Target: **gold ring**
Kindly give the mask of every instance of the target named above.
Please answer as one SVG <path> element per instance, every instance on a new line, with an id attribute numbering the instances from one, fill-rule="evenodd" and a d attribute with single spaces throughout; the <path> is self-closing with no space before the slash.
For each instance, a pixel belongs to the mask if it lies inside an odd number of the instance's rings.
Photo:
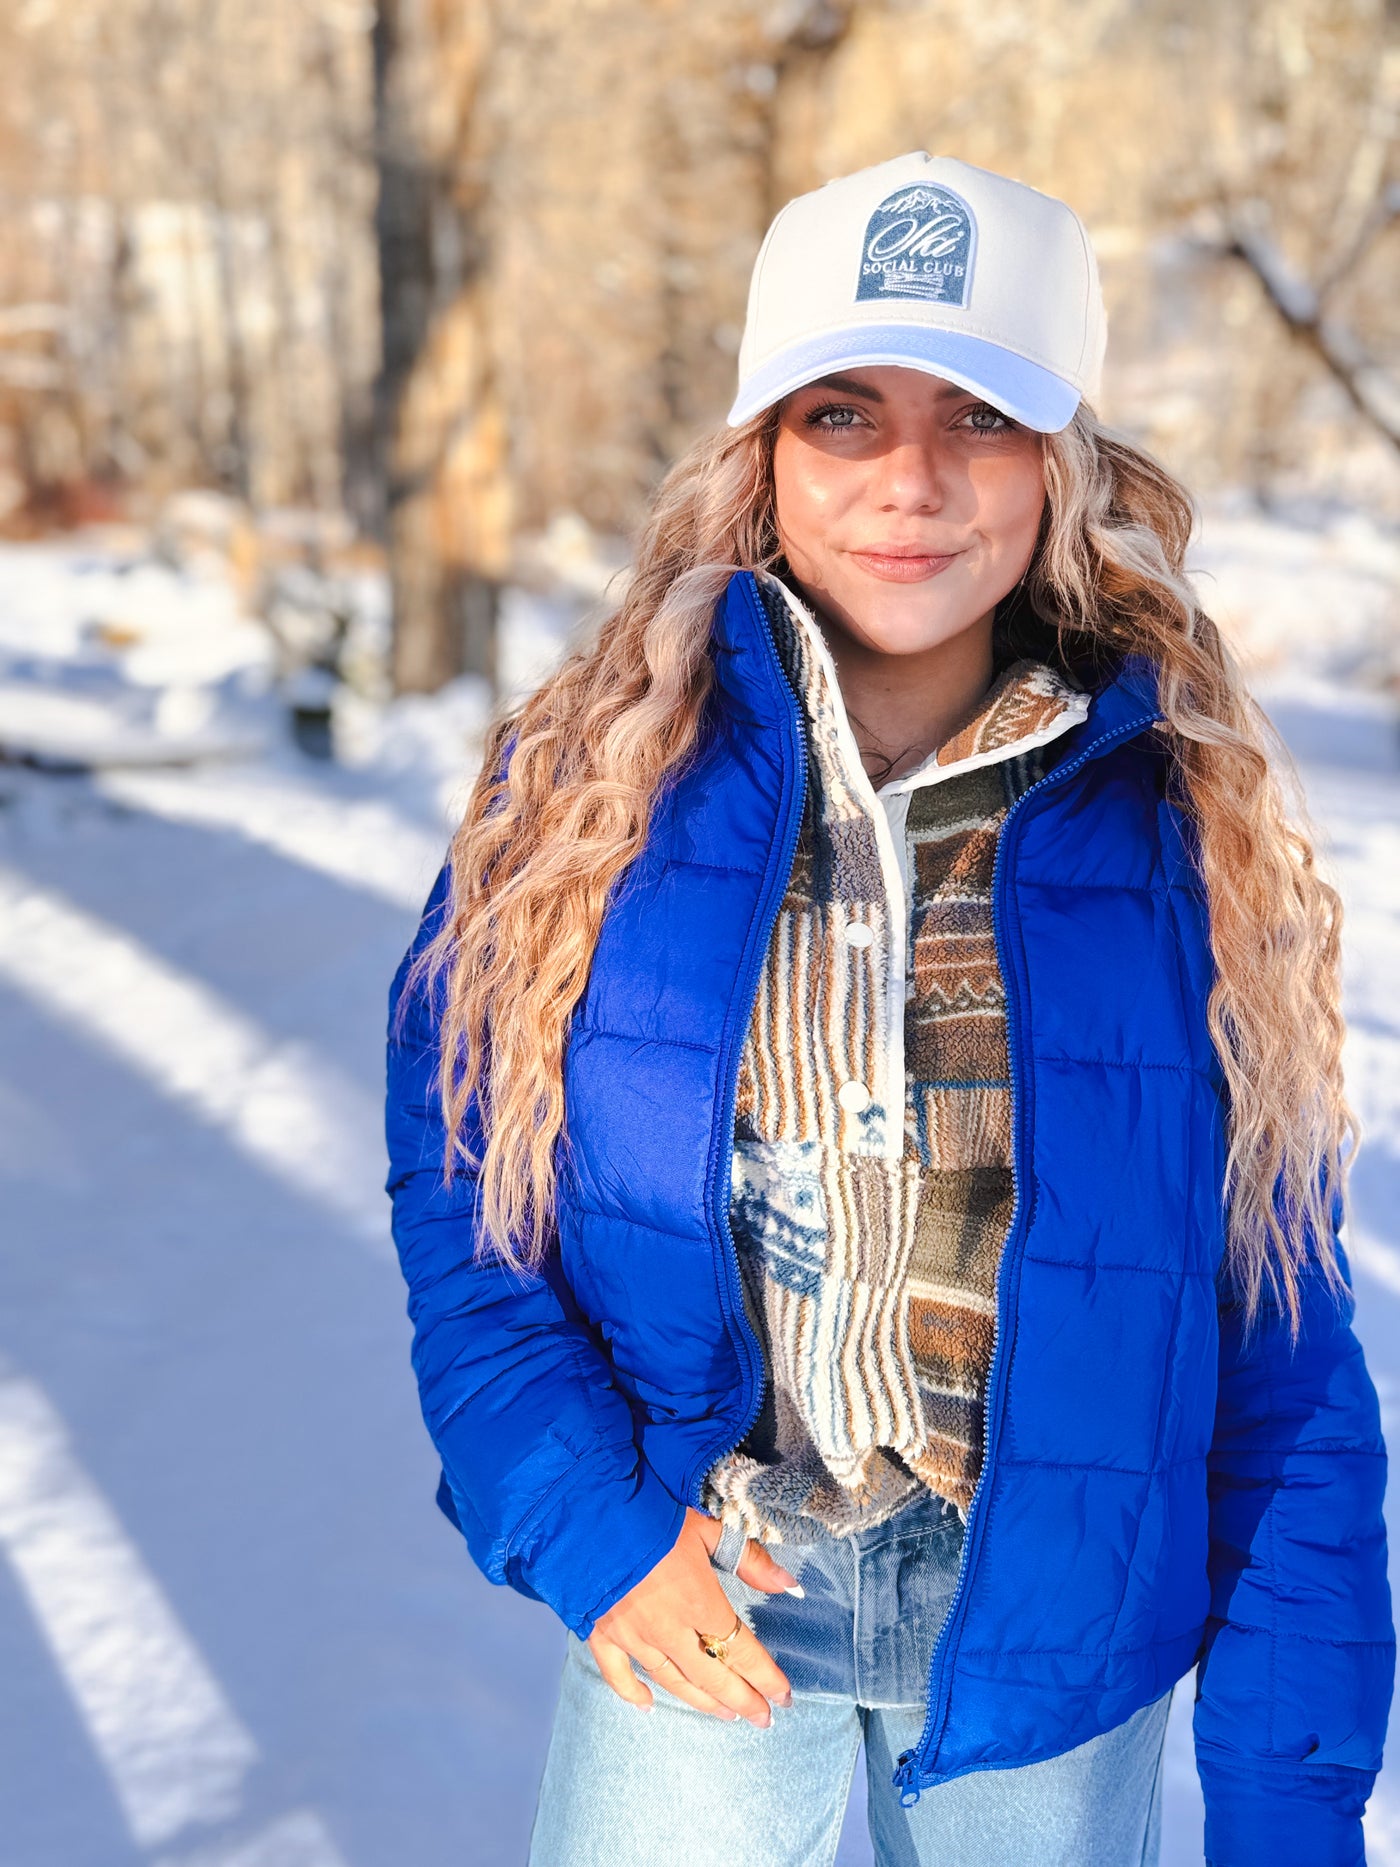
<path id="1" fill-rule="evenodd" d="M 658 1664 L 651 1668 L 654 1673 L 658 1672 L 668 1665 L 674 1665 L 675 1663 L 669 1656 L 665 1656 Z"/>
<path id="2" fill-rule="evenodd" d="M 730 1633 L 721 1638 L 703 1633 L 698 1633 L 698 1637 L 703 1650 L 711 1657 L 726 1664 L 730 1646 L 745 1626 L 741 1616 L 736 1615 L 736 1623 Z"/>

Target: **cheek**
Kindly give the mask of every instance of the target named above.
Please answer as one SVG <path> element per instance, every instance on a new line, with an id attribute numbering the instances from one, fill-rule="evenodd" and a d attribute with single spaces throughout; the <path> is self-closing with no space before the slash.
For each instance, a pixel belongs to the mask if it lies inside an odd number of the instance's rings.
<path id="1" fill-rule="evenodd" d="M 774 453 L 773 467 L 775 511 L 780 531 L 791 547 L 807 553 L 819 549 L 834 516 L 850 501 L 850 464 L 832 460 L 780 430 Z"/>
<path id="2" fill-rule="evenodd" d="M 1046 499 L 1043 471 L 1038 455 L 1033 458 L 986 461 L 973 474 L 977 498 L 978 527 L 1000 550 L 1019 555 L 1028 554 L 1033 547 Z"/>

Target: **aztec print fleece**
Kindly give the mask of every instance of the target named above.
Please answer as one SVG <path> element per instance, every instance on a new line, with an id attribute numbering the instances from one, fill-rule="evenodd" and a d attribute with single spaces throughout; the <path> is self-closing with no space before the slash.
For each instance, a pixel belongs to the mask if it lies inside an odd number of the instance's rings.
<path id="1" fill-rule="evenodd" d="M 1004 995 L 992 930 L 991 883 L 998 833 L 1011 803 L 1050 766 L 1057 737 L 1084 718 L 1089 700 L 1046 664 L 1022 659 L 1000 672 L 972 718 L 915 771 L 875 792 L 859 761 L 830 657 L 816 622 L 783 583 L 760 578 L 780 657 L 804 710 L 809 752 L 808 794 L 790 881 L 776 921 L 739 1072 L 730 1214 L 750 1314 L 765 1349 L 769 1379 L 761 1413 L 744 1441 L 707 1474 L 705 1508 L 770 1543 L 801 1536 L 804 1517 L 839 1535 L 885 1520 L 924 1485 L 966 1513 L 981 1464 L 983 1395 L 994 1340 L 996 1271 L 1014 1203 Z"/>

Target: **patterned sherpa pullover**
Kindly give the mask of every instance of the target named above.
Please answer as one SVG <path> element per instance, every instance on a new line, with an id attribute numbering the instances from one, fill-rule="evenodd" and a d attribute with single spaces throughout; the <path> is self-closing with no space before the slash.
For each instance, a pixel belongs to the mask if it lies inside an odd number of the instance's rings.
<path id="1" fill-rule="evenodd" d="M 991 880 L 999 828 L 1012 802 L 1054 762 L 1054 740 L 1085 717 L 1090 699 L 1043 662 L 1021 659 L 999 673 L 973 717 L 916 769 L 876 791 L 862 766 L 827 645 L 813 616 L 779 578 L 759 577 L 782 662 L 805 713 L 810 779 L 798 846 L 758 991 L 738 1080 L 730 1214 L 750 1317 L 764 1346 L 769 1377 L 762 1410 L 743 1442 L 707 1474 L 704 1508 L 769 1543 L 802 1538 L 802 1517 L 840 1536 L 886 1519 L 924 1485 L 966 1513 L 981 1464 L 983 1396 L 995 1331 L 995 1278 L 1013 1202 L 1009 1071 L 1003 989 L 992 929 Z"/>

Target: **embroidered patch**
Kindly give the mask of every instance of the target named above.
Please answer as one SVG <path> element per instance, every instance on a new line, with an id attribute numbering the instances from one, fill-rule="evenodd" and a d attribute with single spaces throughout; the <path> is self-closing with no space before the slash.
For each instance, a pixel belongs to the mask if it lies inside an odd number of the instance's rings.
<path id="1" fill-rule="evenodd" d="M 856 299 L 861 300 L 901 297 L 965 305 L 971 281 L 977 227 L 967 203 L 949 190 L 921 184 L 901 189 L 881 202 L 867 223 Z"/>

